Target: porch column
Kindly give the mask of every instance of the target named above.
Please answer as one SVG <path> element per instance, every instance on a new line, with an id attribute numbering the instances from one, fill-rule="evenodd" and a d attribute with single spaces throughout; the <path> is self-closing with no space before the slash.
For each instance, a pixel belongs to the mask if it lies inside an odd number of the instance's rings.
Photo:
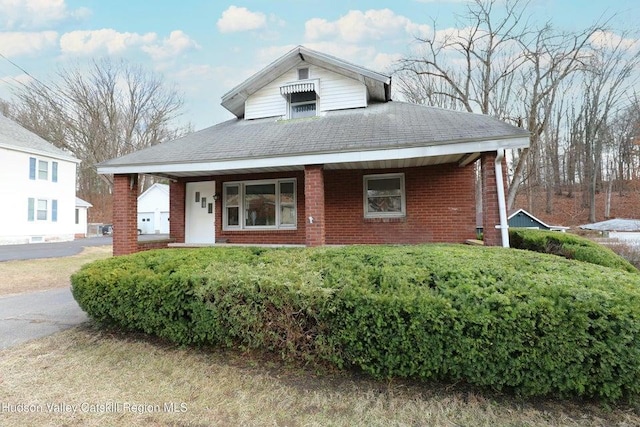
<path id="1" fill-rule="evenodd" d="M 325 244 L 325 206 L 324 183 L 323 165 L 307 165 L 305 168 L 305 219 L 306 246 L 321 246 Z"/>
<path id="2" fill-rule="evenodd" d="M 115 174 L 114 179 L 113 218 L 113 256 L 130 254 L 138 251 L 137 216 L 138 180 L 138 174 Z"/>
<path id="3" fill-rule="evenodd" d="M 173 181 L 169 183 L 170 191 L 169 223 L 170 231 L 170 238 L 174 239 L 175 242 L 180 243 L 185 243 L 185 201 L 186 185 L 184 181 Z"/>
<path id="4" fill-rule="evenodd" d="M 497 186 L 495 160 L 496 162 L 497 152 L 489 152 L 481 154 L 482 190 L 483 222 L 483 232 L 484 244 L 488 246 L 502 246 L 502 242 L 500 224 L 500 213 Z M 503 189 L 505 181 L 507 180 L 503 180 Z"/>

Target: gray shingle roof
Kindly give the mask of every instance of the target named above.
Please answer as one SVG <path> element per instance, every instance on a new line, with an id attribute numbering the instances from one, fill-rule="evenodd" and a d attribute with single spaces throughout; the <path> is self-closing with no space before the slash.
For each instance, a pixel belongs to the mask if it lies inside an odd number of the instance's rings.
<path id="1" fill-rule="evenodd" d="M 12 147 L 22 151 L 37 154 L 46 154 L 58 158 L 62 158 L 70 160 L 75 160 L 72 155 L 57 147 L 30 131 L 24 128 L 14 121 L 0 114 L 0 145 Z"/>
<path id="2" fill-rule="evenodd" d="M 296 155 L 333 153 L 414 147 L 528 137 L 529 132 L 488 116 L 398 102 L 371 104 L 368 108 L 331 111 L 322 116 L 305 119 L 288 120 L 264 119 L 253 120 L 233 119 L 168 142 L 101 163 L 101 167 L 204 162 L 278 157 Z"/>

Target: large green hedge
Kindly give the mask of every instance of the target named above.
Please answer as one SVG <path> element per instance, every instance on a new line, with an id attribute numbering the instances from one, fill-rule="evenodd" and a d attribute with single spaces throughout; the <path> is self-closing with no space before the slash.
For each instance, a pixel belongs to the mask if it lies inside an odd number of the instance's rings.
<path id="1" fill-rule="evenodd" d="M 417 246 L 364 246 L 312 249 L 219 248 L 151 251 L 100 261 L 85 266 L 72 277 L 72 291 L 80 306 L 96 321 L 160 336 L 181 344 L 216 345 L 266 349 L 281 353 L 285 358 L 328 361 L 342 367 L 356 367 L 377 377 L 460 380 L 497 389 L 510 389 L 525 395 L 593 396 L 609 399 L 638 395 L 640 388 L 640 275 L 543 254 L 517 250 L 446 245 Z"/>
<path id="2" fill-rule="evenodd" d="M 513 248 L 522 249 L 543 253 L 547 253 L 594 264 L 615 268 L 637 273 L 638 271 L 632 264 L 608 248 L 590 240 L 573 234 L 551 231 L 517 228 L 512 228 L 509 230 L 510 244 Z"/>

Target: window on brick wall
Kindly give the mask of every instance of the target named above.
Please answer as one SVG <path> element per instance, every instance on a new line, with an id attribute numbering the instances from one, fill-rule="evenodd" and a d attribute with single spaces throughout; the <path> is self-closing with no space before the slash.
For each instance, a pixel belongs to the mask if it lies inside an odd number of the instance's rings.
<path id="1" fill-rule="evenodd" d="M 227 230 L 276 229 L 295 229 L 297 225 L 296 200 L 296 179 L 283 179 L 281 180 L 247 181 L 225 183 L 223 187 L 223 229 Z"/>
<path id="2" fill-rule="evenodd" d="M 404 174 L 381 174 L 377 175 L 364 175 L 364 214 L 365 218 L 385 218 L 404 217 L 406 214 L 406 201 L 404 179 Z"/>

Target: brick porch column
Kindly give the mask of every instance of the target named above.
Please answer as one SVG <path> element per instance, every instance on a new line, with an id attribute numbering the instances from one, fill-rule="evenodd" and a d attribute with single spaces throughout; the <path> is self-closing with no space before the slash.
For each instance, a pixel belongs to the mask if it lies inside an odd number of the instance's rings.
<path id="1" fill-rule="evenodd" d="M 186 184 L 183 180 L 169 183 L 170 189 L 170 205 L 169 212 L 170 238 L 174 238 L 177 243 L 185 243 L 185 204 Z"/>
<path id="2" fill-rule="evenodd" d="M 138 251 L 137 214 L 138 182 L 138 174 L 116 174 L 114 178 L 113 219 L 113 255 L 116 256 L 134 253 Z"/>
<path id="3" fill-rule="evenodd" d="M 321 246 L 325 244 L 325 205 L 324 182 L 323 165 L 307 165 L 305 168 L 305 219 L 306 246 Z"/>
<path id="4" fill-rule="evenodd" d="M 483 221 L 483 233 L 485 246 L 502 246 L 501 231 L 495 227 L 500 225 L 500 218 L 495 168 L 495 160 L 497 156 L 497 152 L 490 152 L 481 154 L 482 191 Z M 506 169 L 503 162 L 503 171 L 506 171 Z"/>

